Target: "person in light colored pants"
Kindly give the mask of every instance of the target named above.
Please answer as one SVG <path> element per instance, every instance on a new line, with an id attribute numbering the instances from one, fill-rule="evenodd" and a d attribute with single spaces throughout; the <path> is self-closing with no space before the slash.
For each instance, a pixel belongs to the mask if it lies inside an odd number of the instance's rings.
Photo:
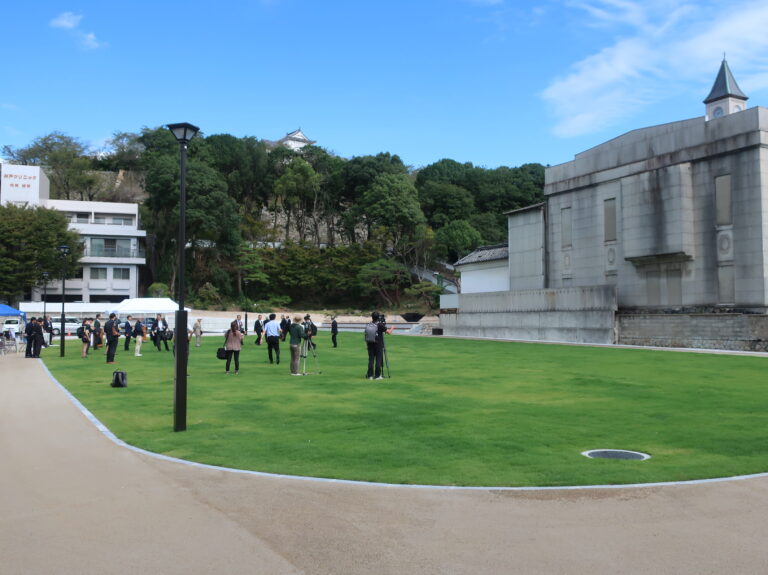
<path id="1" fill-rule="evenodd" d="M 141 350 L 142 344 L 146 335 L 146 329 L 142 320 L 142 318 L 137 318 L 136 322 L 134 326 L 133 336 L 135 339 L 134 355 L 137 357 L 141 356 Z"/>

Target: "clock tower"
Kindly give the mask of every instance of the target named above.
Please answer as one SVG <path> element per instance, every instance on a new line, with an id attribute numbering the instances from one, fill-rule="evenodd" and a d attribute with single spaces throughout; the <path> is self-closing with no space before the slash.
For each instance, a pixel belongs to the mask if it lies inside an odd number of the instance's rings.
<path id="1" fill-rule="evenodd" d="M 707 98 L 703 101 L 706 106 L 706 119 L 707 121 L 744 110 L 746 107 L 746 102 L 748 98 L 740 89 L 733 76 L 726 60 L 724 58 L 713 86 Z"/>

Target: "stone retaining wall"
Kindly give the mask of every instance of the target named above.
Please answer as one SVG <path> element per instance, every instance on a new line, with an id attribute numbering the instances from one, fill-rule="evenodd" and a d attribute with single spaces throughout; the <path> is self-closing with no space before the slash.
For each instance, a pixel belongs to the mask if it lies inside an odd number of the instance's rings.
<path id="1" fill-rule="evenodd" d="M 615 343 L 614 315 L 616 308 L 616 296 L 613 286 L 593 286 L 590 287 L 494 292 L 487 293 L 459 294 L 458 308 L 461 313 L 441 313 L 440 324 L 444 335 L 449 335 L 518 340 L 608 344 Z"/>
<path id="2" fill-rule="evenodd" d="M 732 350 L 743 351 L 768 351 L 768 315 L 756 314 L 723 313 L 683 314 L 663 314 L 621 313 L 616 316 L 619 344 L 630 345 Z"/>

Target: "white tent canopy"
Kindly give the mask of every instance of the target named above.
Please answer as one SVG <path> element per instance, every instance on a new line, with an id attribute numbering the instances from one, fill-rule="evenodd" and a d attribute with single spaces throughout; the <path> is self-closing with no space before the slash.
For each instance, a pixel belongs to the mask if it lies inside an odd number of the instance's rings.
<path id="1" fill-rule="evenodd" d="M 174 314 L 178 309 L 178 303 L 169 298 L 132 298 L 126 299 L 107 310 L 108 314 L 113 312 L 123 317 L 130 315 L 138 315 L 153 316 L 157 314 Z M 185 308 L 186 311 L 191 311 L 190 308 Z"/>

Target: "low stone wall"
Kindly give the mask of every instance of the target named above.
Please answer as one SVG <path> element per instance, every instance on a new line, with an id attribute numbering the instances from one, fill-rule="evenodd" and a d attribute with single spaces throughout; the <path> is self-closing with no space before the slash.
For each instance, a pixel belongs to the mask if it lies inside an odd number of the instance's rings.
<path id="1" fill-rule="evenodd" d="M 486 293 L 458 294 L 458 313 L 441 313 L 440 324 L 444 335 L 448 335 L 516 340 L 608 344 L 615 343 L 614 315 L 616 308 L 616 295 L 613 286 L 593 286 L 589 287 L 495 292 Z"/>
<path id="2" fill-rule="evenodd" d="M 618 343 L 628 345 L 732 350 L 742 351 L 768 351 L 768 315 L 756 314 L 723 313 L 683 314 L 620 313 L 616 315 L 618 334 Z"/>

